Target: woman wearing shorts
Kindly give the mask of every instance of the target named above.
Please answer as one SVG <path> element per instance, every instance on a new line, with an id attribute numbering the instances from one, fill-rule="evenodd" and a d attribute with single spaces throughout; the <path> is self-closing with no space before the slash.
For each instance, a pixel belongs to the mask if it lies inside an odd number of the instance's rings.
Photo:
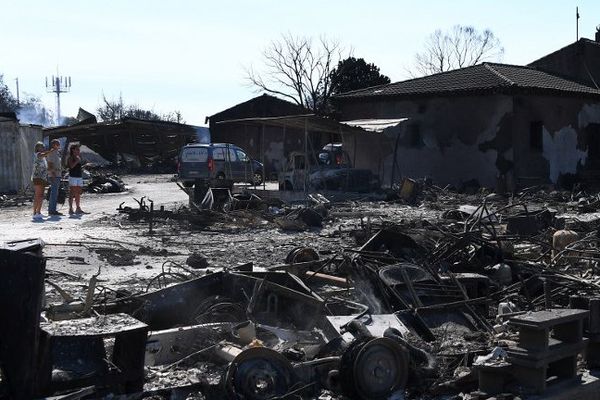
<path id="1" fill-rule="evenodd" d="M 69 154 L 67 155 L 66 164 L 69 171 L 69 214 L 86 214 L 80 207 L 80 200 L 83 186 L 82 163 L 80 155 L 80 144 L 72 144 L 69 148 Z M 75 201 L 76 209 L 77 210 L 73 211 L 73 200 Z"/>
<path id="2" fill-rule="evenodd" d="M 45 216 L 41 214 L 41 210 L 43 201 L 45 188 L 48 183 L 48 170 L 46 156 L 54 150 L 45 150 L 45 145 L 41 142 L 37 142 L 34 148 L 33 167 L 31 179 L 33 184 L 34 191 L 33 210 L 33 220 L 41 220 Z"/>

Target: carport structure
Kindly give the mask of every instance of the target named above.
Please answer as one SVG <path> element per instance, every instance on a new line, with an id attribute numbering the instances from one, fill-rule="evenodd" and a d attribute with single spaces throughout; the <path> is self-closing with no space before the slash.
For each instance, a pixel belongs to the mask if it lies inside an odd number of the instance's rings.
<path id="1" fill-rule="evenodd" d="M 344 143 L 352 137 L 356 140 L 356 135 L 374 134 L 358 126 L 353 126 L 336 121 L 332 119 L 312 114 L 303 114 L 301 115 L 293 115 L 269 117 L 258 117 L 226 120 L 217 122 L 215 124 L 237 124 L 260 127 L 262 132 L 260 148 L 260 156 L 263 167 L 263 177 L 265 177 L 265 127 L 277 127 L 281 128 L 284 146 L 282 150 L 281 158 L 284 166 L 284 173 L 287 172 L 286 151 L 285 145 L 286 141 L 286 136 L 290 130 L 303 132 L 304 156 L 304 165 L 308 166 L 312 160 L 317 165 L 316 152 L 321 148 L 316 148 L 314 135 L 311 138 L 311 134 L 329 134 L 329 143 L 333 143 L 340 142 Z M 303 190 L 306 195 L 309 191 L 308 180 L 308 174 L 305 173 Z M 353 165 L 356 158 L 356 145 L 352 155 Z M 263 179 L 263 190 L 266 190 L 265 183 Z M 310 155 L 315 159 L 311 160 Z"/>

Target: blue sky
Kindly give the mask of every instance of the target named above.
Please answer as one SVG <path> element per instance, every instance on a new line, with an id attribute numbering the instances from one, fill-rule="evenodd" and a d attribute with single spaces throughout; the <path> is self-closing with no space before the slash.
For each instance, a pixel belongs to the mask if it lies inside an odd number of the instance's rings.
<path id="1" fill-rule="evenodd" d="M 72 76 L 72 91 L 61 97 L 62 115 L 75 115 L 79 106 L 95 113 L 103 94 L 114 99 L 121 93 L 126 103 L 134 103 L 160 113 L 179 109 L 188 123 L 203 125 L 204 118 L 256 95 L 245 83 L 244 66 L 261 67 L 261 50 L 284 33 L 317 37 L 321 35 L 337 40 L 355 56 L 374 63 L 395 82 L 407 78 L 407 70 L 427 36 L 437 28 L 446 29 L 456 24 L 471 25 L 481 30 L 489 28 L 499 37 L 505 49 L 503 63 L 526 64 L 575 40 L 575 7 L 580 6 L 579 36 L 594 38 L 595 28 L 600 22 L 600 0 L 573 1 L 569 0 L 437 1 L 363 1 L 356 0 L 304 1 L 264 0 L 242 1 L 156 1 L 152 0 L 18 1 L 0 0 L 2 15 L 0 26 L 0 71 L 11 90 L 15 90 L 14 79 L 18 77 L 21 91 L 38 96 L 54 109 L 55 98 L 45 91 L 44 77 L 55 74 L 58 65 L 61 75 Z"/>

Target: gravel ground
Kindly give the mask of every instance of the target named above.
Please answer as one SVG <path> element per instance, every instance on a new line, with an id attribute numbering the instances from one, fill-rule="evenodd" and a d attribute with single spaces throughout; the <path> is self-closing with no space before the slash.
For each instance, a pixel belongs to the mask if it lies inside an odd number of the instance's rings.
<path id="1" fill-rule="evenodd" d="M 121 177 L 128 188 L 127 192 L 111 194 L 83 194 L 81 207 L 91 213 L 77 217 L 64 216 L 48 218 L 41 222 L 32 222 L 30 206 L 0 208 L 0 242 L 40 237 L 45 243 L 44 254 L 48 258 L 47 269 L 65 274 L 69 279 L 60 279 L 61 288 L 80 295 L 88 280 L 100 270 L 99 282 L 114 289 L 145 286 L 150 279 L 160 273 L 169 260 L 183 265 L 191 253 L 199 253 L 205 256 L 211 268 L 220 268 L 251 262 L 259 268 L 282 263 L 289 252 L 297 246 L 311 247 L 325 255 L 358 245 L 351 233 L 369 220 L 374 222 L 408 220 L 436 217 L 436 213 L 430 210 L 381 202 L 348 202 L 335 205 L 330 211 L 330 218 L 322 228 L 299 232 L 284 232 L 272 222 L 261 218 L 255 213 L 235 212 L 201 230 L 189 224 L 170 220 L 156 221 L 153 234 L 148 234 L 148 223 L 128 221 L 127 215 L 118 213 L 117 208 L 121 205 L 138 208 L 136 200 L 144 196 L 154 201 L 155 209 L 178 210 L 187 207 L 188 197 L 171 179 L 172 175 L 130 175 Z M 53 299 L 54 288 L 48 288 L 49 299 Z M 58 210 L 67 213 L 66 205 Z"/>

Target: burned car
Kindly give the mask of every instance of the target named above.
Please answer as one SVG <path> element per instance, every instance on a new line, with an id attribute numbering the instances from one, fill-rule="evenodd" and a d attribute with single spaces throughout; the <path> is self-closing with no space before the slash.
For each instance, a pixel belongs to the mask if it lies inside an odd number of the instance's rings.
<path id="1" fill-rule="evenodd" d="M 380 184 L 379 180 L 369 169 L 354 169 L 347 153 L 342 149 L 341 144 L 327 144 L 318 154 L 307 155 L 301 152 L 291 152 L 285 170 L 279 174 L 279 190 L 302 190 L 306 187 L 315 190 L 339 190 L 357 192 L 367 192 L 379 188 Z"/>

